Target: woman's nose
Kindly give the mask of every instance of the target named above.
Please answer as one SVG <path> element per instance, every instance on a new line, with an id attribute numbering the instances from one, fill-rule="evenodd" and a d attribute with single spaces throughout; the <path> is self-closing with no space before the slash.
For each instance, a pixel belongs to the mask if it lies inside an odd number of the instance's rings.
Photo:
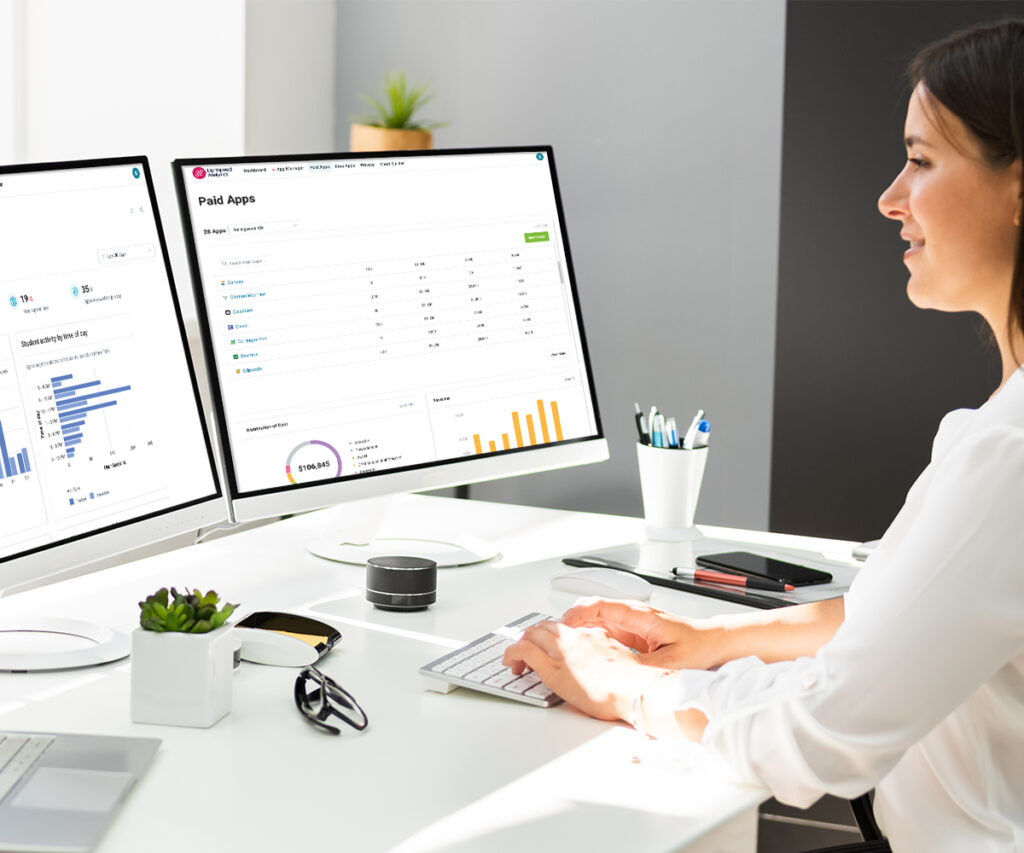
<path id="1" fill-rule="evenodd" d="M 900 219 L 906 217 L 908 212 L 907 203 L 907 196 L 904 179 L 905 170 L 900 172 L 889 186 L 883 191 L 878 200 L 878 208 L 882 215 L 891 219 Z"/>

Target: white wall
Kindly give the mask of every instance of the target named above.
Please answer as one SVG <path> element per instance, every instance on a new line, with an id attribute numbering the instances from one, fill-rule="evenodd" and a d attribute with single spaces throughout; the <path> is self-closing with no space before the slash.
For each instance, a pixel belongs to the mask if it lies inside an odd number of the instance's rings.
<path id="1" fill-rule="evenodd" d="M 16 162 L 22 159 L 24 112 L 24 60 L 23 53 L 25 0 L 0 0 L 0 163 Z"/>
<path id="2" fill-rule="evenodd" d="M 14 36 L 21 46 L 22 68 L 14 72 L 24 86 L 23 111 L 19 116 L 17 102 L 0 94 L 0 126 L 10 126 L 3 159 L 29 162 L 141 154 L 149 156 L 179 292 L 186 315 L 194 315 L 169 163 L 176 156 L 241 153 L 244 143 L 245 0 L 176 0 L 172 2 L 141 2 L 125 0 L 6 0 L 7 5 L 24 8 L 23 27 Z M 16 23 L 17 9 L 0 18 Z"/>
<path id="3" fill-rule="evenodd" d="M 336 0 L 248 0 L 246 19 L 246 63 L 245 146 L 247 154 L 300 153 L 320 153 L 334 150 L 335 96 Z"/>

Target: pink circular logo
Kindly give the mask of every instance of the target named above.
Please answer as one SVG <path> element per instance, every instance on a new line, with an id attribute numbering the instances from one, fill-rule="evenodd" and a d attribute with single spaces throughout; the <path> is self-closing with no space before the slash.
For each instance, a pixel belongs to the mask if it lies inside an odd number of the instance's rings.
<path id="1" fill-rule="evenodd" d="M 205 178 L 207 173 L 205 169 L 201 167 L 197 167 L 193 169 L 192 175 L 197 179 L 201 179 Z"/>

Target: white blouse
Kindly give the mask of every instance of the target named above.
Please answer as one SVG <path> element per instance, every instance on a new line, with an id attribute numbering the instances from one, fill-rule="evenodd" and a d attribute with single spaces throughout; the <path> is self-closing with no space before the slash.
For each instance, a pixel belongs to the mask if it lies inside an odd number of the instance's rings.
<path id="1" fill-rule="evenodd" d="M 754 656 L 729 662 L 715 672 L 685 671 L 656 683 L 644 699 L 649 716 L 672 709 L 698 708 L 710 719 L 703 740 L 725 756 L 741 777 L 766 785 L 781 801 L 806 808 L 825 792 L 850 798 L 876 787 L 875 812 L 895 851 L 1024 851 L 1024 368 L 978 410 L 955 410 L 944 417 L 934 441 L 931 462 L 910 490 L 904 506 L 845 596 L 845 619 L 832 640 L 811 657 L 767 665 Z"/>

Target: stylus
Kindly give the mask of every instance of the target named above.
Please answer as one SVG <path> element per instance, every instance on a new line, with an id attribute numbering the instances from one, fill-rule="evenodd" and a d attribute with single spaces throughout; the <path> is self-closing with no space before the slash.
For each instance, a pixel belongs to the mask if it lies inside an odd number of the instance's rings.
<path id="1" fill-rule="evenodd" d="M 731 585 L 776 592 L 789 592 L 795 590 L 795 586 L 772 579 L 739 574 L 731 574 L 723 572 L 699 568 L 694 569 L 682 567 L 672 567 L 672 574 L 679 578 Z"/>
<path id="2" fill-rule="evenodd" d="M 667 577 L 641 572 L 625 563 L 594 556 L 568 557 L 561 559 L 564 564 L 576 567 L 600 567 L 620 570 L 632 573 L 646 580 L 653 585 L 673 589 L 691 592 L 713 598 L 742 604 L 761 609 L 771 609 L 788 606 L 796 603 L 744 591 L 724 588 L 706 583 L 693 583 L 674 577 Z"/>

